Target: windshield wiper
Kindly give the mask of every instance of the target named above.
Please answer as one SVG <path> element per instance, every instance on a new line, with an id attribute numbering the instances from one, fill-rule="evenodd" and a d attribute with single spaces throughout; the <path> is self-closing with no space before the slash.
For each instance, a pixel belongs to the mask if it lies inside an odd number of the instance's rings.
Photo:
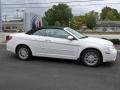
<path id="1" fill-rule="evenodd" d="M 85 37 L 81 37 L 80 39 L 87 38 L 89 37 L 87 36 L 83 36 Z"/>

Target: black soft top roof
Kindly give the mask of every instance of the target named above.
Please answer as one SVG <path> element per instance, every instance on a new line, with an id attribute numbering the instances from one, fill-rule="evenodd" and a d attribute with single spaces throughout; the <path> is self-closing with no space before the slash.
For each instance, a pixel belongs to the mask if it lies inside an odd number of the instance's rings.
<path id="1" fill-rule="evenodd" d="M 64 28 L 65 27 L 61 27 L 51 26 L 44 26 L 46 27 L 41 27 L 37 29 L 33 29 L 25 33 L 27 34 L 31 34 L 37 31 L 37 30 L 44 29 L 59 29 L 63 30 Z"/>
<path id="2" fill-rule="evenodd" d="M 40 29 L 64 29 L 64 27 L 60 27 L 52 26 L 47 26 L 39 28 Z"/>

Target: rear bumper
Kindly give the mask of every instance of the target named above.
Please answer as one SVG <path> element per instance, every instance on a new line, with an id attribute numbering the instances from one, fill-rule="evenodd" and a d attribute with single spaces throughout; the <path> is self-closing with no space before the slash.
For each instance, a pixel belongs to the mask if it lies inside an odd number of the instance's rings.
<path id="1" fill-rule="evenodd" d="M 103 62 L 111 62 L 116 60 L 117 54 L 117 50 L 115 49 L 107 53 L 105 51 L 103 58 Z"/>
<path id="2" fill-rule="evenodd" d="M 13 47 L 14 46 L 7 43 L 6 46 L 7 51 L 14 53 L 15 53 L 15 48 Z"/>

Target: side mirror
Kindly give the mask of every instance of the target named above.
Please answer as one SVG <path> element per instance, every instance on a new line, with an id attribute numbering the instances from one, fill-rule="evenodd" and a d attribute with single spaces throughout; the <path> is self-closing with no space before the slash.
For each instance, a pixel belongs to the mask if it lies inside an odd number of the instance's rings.
<path id="1" fill-rule="evenodd" d="M 72 36 L 68 36 L 68 40 L 74 40 L 74 37 Z"/>

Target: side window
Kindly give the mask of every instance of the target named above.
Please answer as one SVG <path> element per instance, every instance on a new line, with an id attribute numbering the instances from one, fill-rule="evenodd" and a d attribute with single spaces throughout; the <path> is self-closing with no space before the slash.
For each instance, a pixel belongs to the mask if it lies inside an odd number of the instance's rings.
<path id="1" fill-rule="evenodd" d="M 46 30 L 44 29 L 40 29 L 42 30 L 37 30 L 37 31 L 32 34 L 34 35 L 45 36 L 46 34 Z"/>
<path id="2" fill-rule="evenodd" d="M 46 32 L 47 36 L 51 37 L 62 38 L 67 39 L 67 38 L 70 34 L 63 30 L 57 29 L 46 29 Z"/>

